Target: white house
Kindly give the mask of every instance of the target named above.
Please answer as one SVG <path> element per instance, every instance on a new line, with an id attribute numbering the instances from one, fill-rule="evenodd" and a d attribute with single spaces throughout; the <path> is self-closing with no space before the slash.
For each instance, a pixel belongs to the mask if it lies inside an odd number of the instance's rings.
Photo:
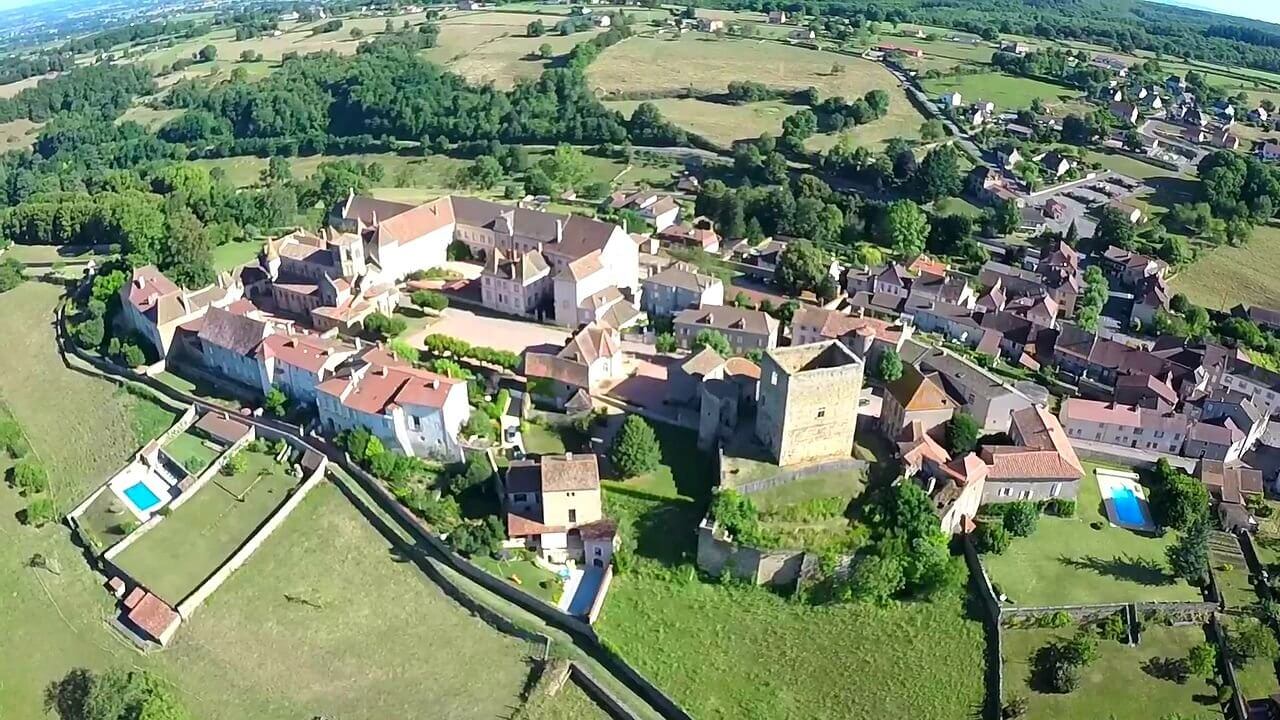
<path id="1" fill-rule="evenodd" d="M 1083 440 L 1176 454 L 1180 451 L 1187 434 L 1189 423 L 1188 418 L 1182 414 L 1120 404 L 1074 398 L 1069 398 L 1064 401 L 1060 416 L 1061 423 L 1068 437 Z"/>

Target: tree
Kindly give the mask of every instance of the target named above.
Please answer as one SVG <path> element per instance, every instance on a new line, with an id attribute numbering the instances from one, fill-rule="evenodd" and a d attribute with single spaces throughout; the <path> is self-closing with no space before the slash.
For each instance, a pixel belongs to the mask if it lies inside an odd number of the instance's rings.
<path id="1" fill-rule="evenodd" d="M 976 447 L 981 428 L 975 419 L 967 413 L 958 412 L 953 415 L 946 427 L 946 440 L 948 449 L 953 456 L 958 457 L 973 451 Z"/>
<path id="2" fill-rule="evenodd" d="M 11 470 L 12 484 L 24 495 L 31 495 L 43 492 L 48 489 L 48 476 L 42 465 L 30 458 L 23 458 Z"/>
<path id="3" fill-rule="evenodd" d="M 1185 530 L 1208 515 L 1209 503 L 1208 493 L 1204 485 L 1186 473 L 1175 467 L 1162 458 L 1157 464 L 1156 473 L 1158 481 L 1153 488 L 1151 503 L 1154 517 L 1161 525 L 1178 530 Z"/>
<path id="4" fill-rule="evenodd" d="M 939 523 L 932 502 L 922 488 L 912 482 L 899 482 L 883 491 L 872 513 L 872 525 L 877 535 L 883 538 L 898 538 L 906 541 L 907 546 L 917 538 L 930 538 L 939 532 Z"/>
<path id="5" fill-rule="evenodd" d="M 668 332 L 658 334 L 655 340 L 655 347 L 658 352 L 666 353 L 670 353 L 675 351 L 677 347 L 677 342 L 675 334 Z"/>
<path id="6" fill-rule="evenodd" d="M 930 150 L 920 165 L 915 177 L 920 197 L 926 201 L 931 201 L 946 197 L 952 197 L 958 195 L 963 187 L 963 180 L 958 153 L 952 145 L 943 145 Z"/>
<path id="7" fill-rule="evenodd" d="M 704 348 L 710 348 L 722 356 L 727 357 L 733 355 L 733 350 L 726 337 L 718 331 L 713 329 L 704 329 L 696 333 L 693 344 L 694 351 Z"/>
<path id="8" fill-rule="evenodd" d="M 1136 247 L 1137 235 L 1135 227 L 1126 214 L 1115 208 L 1107 206 L 1100 209 L 1099 218 L 1094 235 L 1094 242 L 1100 246 L 1113 245 L 1130 251 Z"/>
<path id="9" fill-rule="evenodd" d="M 1217 647 L 1209 643 L 1201 643 L 1192 647 L 1188 653 L 1187 662 L 1188 668 L 1194 676 L 1210 678 L 1215 677 L 1217 666 Z"/>
<path id="10" fill-rule="evenodd" d="M 775 280 L 784 291 L 793 294 L 798 294 L 805 290 L 814 290 L 828 274 L 830 259 L 828 253 L 808 240 L 802 239 L 788 244 L 782 252 L 775 274 Z"/>
<path id="11" fill-rule="evenodd" d="M 411 302 L 416 306 L 423 310 L 430 309 L 436 311 L 441 311 L 448 307 L 449 302 L 448 297 L 439 292 L 423 290 L 412 292 L 411 298 Z"/>
<path id="12" fill-rule="evenodd" d="M 1033 673 L 1040 678 L 1044 684 L 1056 693 L 1069 693 L 1078 687 L 1080 679 L 1080 670 L 1096 661 L 1099 655 L 1097 641 L 1093 636 L 1082 630 L 1070 639 L 1062 639 L 1051 642 L 1037 651 L 1032 659 Z"/>
<path id="13" fill-rule="evenodd" d="M 389 316 L 380 312 L 374 312 L 365 319 L 363 325 L 364 334 L 372 339 L 385 341 L 404 332 L 407 327 L 407 323 L 403 318 Z"/>
<path id="14" fill-rule="evenodd" d="M 272 184 L 285 184 L 290 182 L 293 178 L 291 165 L 287 159 L 279 156 L 272 156 L 269 160 L 267 167 L 263 171 L 260 179 L 263 185 Z"/>
<path id="15" fill-rule="evenodd" d="M 536 19 L 528 24 L 526 29 L 528 37 L 540 37 L 544 35 L 546 31 L 545 25 L 541 19 Z"/>
<path id="16" fill-rule="evenodd" d="M 144 670 L 121 667 L 110 669 L 99 675 L 83 668 L 73 669 L 61 679 L 53 682 L 44 690 L 45 712 L 55 712 L 61 720 L 190 720 L 191 716 L 169 684 Z"/>
<path id="17" fill-rule="evenodd" d="M 1274 660 L 1280 652 L 1280 646 L 1271 630 L 1255 618 L 1245 618 L 1232 622 L 1227 628 L 1227 648 L 1230 659 L 1234 666 L 1241 667 L 1254 659 Z"/>
<path id="18" fill-rule="evenodd" d="M 1036 504 L 1026 501 L 1015 501 L 1004 504 L 1002 511 L 1004 527 L 1014 536 L 1021 537 L 1027 537 L 1034 532 L 1039 517 L 1039 509 Z"/>
<path id="19" fill-rule="evenodd" d="M 364 31 L 359 27 L 352 27 L 349 33 L 350 38 L 356 41 L 364 37 Z"/>
<path id="20" fill-rule="evenodd" d="M 876 367 L 878 378 L 885 382 L 892 383 L 899 379 L 903 373 L 903 363 L 899 354 L 895 348 L 889 347 L 884 350 L 881 355 Z"/>
<path id="21" fill-rule="evenodd" d="M 217 47 L 211 44 L 207 44 L 200 49 L 197 54 L 198 60 L 201 62 L 210 62 L 215 60 L 218 52 Z"/>
<path id="22" fill-rule="evenodd" d="M 885 558 L 871 556 L 860 561 L 850 574 L 842 592 L 844 599 L 884 606 L 892 604 L 894 596 L 905 587 L 902 563 L 895 558 Z"/>
<path id="23" fill-rule="evenodd" d="M 266 411 L 270 414 L 277 417 L 284 417 L 287 412 L 289 400 L 287 396 L 281 388 L 274 386 L 265 394 L 263 406 Z"/>
<path id="24" fill-rule="evenodd" d="M 542 59 L 550 59 L 554 57 L 554 50 L 549 43 L 542 43 L 538 49 L 538 56 Z"/>
<path id="25" fill-rule="evenodd" d="M 1177 540 L 1166 549 L 1166 556 L 1173 573 L 1196 587 L 1202 587 L 1207 583 L 1209 574 L 1208 545 L 1209 528 L 1207 518 L 1201 516 L 1180 532 Z"/>
<path id="26" fill-rule="evenodd" d="M 975 548 L 981 553 L 1001 554 L 1011 545 L 1011 536 L 1002 523 L 988 522 L 980 523 L 974 533 Z"/>
<path id="27" fill-rule="evenodd" d="M 479 189 L 488 189 L 494 187 L 502 178 L 502 167 L 496 159 L 486 155 L 478 158 L 469 166 L 462 169 L 459 174 L 459 180 L 464 186 Z"/>
<path id="28" fill-rule="evenodd" d="M 213 267 L 212 248 L 204 227 L 196 216 L 184 206 L 171 200 L 166 210 L 168 230 L 168 242 L 162 267 L 172 280 L 184 287 L 199 288 L 209 285 L 215 278 Z"/>
<path id="29" fill-rule="evenodd" d="M 654 430 L 645 419 L 637 415 L 628 415 L 622 426 L 613 440 L 609 456 L 611 461 L 620 473 L 627 477 L 632 477 L 653 471 L 659 466 L 661 459 L 661 450 Z"/>
<path id="30" fill-rule="evenodd" d="M 919 131 L 922 140 L 926 142 L 936 142 L 942 140 L 946 135 L 945 127 L 939 119 L 934 118 L 924 121 L 921 125 Z"/>
<path id="31" fill-rule="evenodd" d="M 891 204 L 884 215 L 879 231 L 882 243 L 892 248 L 899 257 L 912 257 L 923 252 L 929 232 L 929 221 L 923 210 L 915 203 L 909 200 L 900 200 Z"/>

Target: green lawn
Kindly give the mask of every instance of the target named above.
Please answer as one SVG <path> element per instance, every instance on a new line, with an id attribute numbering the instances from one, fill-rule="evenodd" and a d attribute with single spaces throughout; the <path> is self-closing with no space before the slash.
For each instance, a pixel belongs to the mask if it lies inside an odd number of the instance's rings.
<path id="1" fill-rule="evenodd" d="M 779 547 L 788 548 L 804 548 L 818 554 L 829 548 L 845 554 L 866 542 L 866 528 L 850 520 L 850 506 L 863 492 L 866 486 L 865 472 L 829 472 L 814 475 L 750 495 L 760 511 L 762 527 L 777 534 Z"/>
<path id="2" fill-rule="evenodd" d="M 1003 555 L 985 554 L 982 560 L 993 583 L 1017 605 L 1028 606 L 1116 602 L 1143 600 L 1155 601 L 1196 600 L 1200 594 L 1184 581 L 1176 579 L 1168 572 L 1164 550 L 1176 538 L 1172 532 L 1161 538 L 1146 537 L 1108 524 L 1094 473 L 1095 464 L 1085 463 L 1086 475 L 1080 484 L 1076 518 L 1042 516 L 1034 533 L 1028 538 L 1014 538 L 1011 546 Z M 1090 526 L 1095 522 L 1102 523 L 1102 530 Z"/>
<path id="3" fill-rule="evenodd" d="M 934 203 L 934 209 L 938 214 L 945 215 L 962 215 L 967 216 L 976 220 L 981 218 L 983 214 L 983 210 L 965 199 L 958 197 L 952 197 L 939 200 Z"/>
<path id="4" fill-rule="evenodd" d="M 558 604 L 563 588 L 563 583 L 552 573 L 538 566 L 531 560 L 524 559 L 516 560 L 497 560 L 487 556 L 479 555 L 472 558 L 474 563 L 488 572 L 553 605 Z"/>
<path id="5" fill-rule="evenodd" d="M 561 432 L 554 428 L 550 428 L 543 425 L 530 422 L 522 426 L 522 435 L 526 453 L 540 455 L 565 453 L 566 447 Z"/>
<path id="6" fill-rule="evenodd" d="M 211 442 L 189 430 L 174 437 L 163 449 L 166 454 L 193 475 L 198 475 L 214 461 L 225 448 L 220 447 L 211 447 Z"/>
<path id="7" fill-rule="evenodd" d="M 1072 100 L 1079 97 L 1079 93 L 1067 87 L 1023 77 L 1014 76 L 998 72 L 953 76 L 923 81 L 922 86 L 931 98 L 936 98 L 944 94 L 959 91 L 966 103 L 980 100 L 986 100 L 995 103 L 998 111 L 1011 111 L 1028 107 L 1034 99 L 1038 98 L 1047 103 Z"/>
<path id="8" fill-rule="evenodd" d="M 1074 631 L 1069 629 L 1051 630 L 1045 629 L 1007 630 L 1003 631 L 1004 691 L 1006 700 L 1014 696 L 1024 696 L 1029 702 L 1028 718 L 1052 718 L 1056 720 L 1150 720 L 1178 713 L 1187 718 L 1221 718 L 1213 687 L 1203 678 L 1189 678 L 1183 683 L 1154 676 L 1152 661 L 1185 659 L 1191 647 L 1206 641 L 1203 629 L 1195 625 L 1178 627 L 1152 626 L 1144 629 L 1138 647 L 1128 647 L 1112 640 L 1098 639 L 1100 659 L 1083 670 L 1079 688 L 1070 694 L 1054 694 L 1040 691 L 1039 684 L 1031 679 L 1031 657 L 1037 650 L 1058 637 L 1069 637 Z"/>
<path id="9" fill-rule="evenodd" d="M 426 717 L 485 719 L 509 716 L 528 674 L 528 645 L 495 630 L 453 602 L 413 564 L 403 559 L 334 486 L 325 482 L 312 491 L 289 519 L 180 631 L 176 641 L 162 655 L 170 668 L 191 670 L 179 676 L 192 695 L 192 715 L 210 720 L 303 718 L 315 716 L 374 719 Z"/>
<path id="10" fill-rule="evenodd" d="M 276 464 L 270 455 L 243 450 L 247 469 L 233 477 L 218 475 L 158 525 L 116 557 L 115 562 L 126 572 L 171 604 L 179 603 L 233 553 L 286 498 L 298 482 L 284 467 Z M 243 501 L 237 499 L 243 493 Z"/>
<path id="11" fill-rule="evenodd" d="M 981 624 L 966 617 L 961 598 L 944 599 L 934 604 L 906 603 L 887 609 L 853 605 L 812 606 L 760 588 L 703 580 L 693 566 L 693 529 L 704 514 L 712 482 L 710 457 L 697 451 L 693 432 L 659 425 L 658 432 L 664 450 L 664 467 L 641 483 L 606 483 L 606 512 L 627 522 L 637 542 L 635 568 L 616 576 L 597 629 L 603 639 L 698 718 L 905 717 L 944 720 L 968 718 L 983 701 L 984 638 Z"/>
<path id="12" fill-rule="evenodd" d="M 220 271 L 233 269 L 256 260 L 264 245 L 260 240 L 247 239 L 245 240 L 227 242 L 214 248 L 212 253 L 214 267 Z"/>
<path id="13" fill-rule="evenodd" d="M 524 710 L 523 714 L 518 716 L 518 720 L 608 720 L 609 716 L 600 706 L 595 703 L 577 683 L 570 678 L 555 695 L 545 695 L 531 700 Z"/>

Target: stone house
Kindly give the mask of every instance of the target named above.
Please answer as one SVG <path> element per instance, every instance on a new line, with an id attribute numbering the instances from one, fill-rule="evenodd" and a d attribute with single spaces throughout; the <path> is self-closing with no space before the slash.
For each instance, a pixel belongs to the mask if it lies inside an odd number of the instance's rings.
<path id="1" fill-rule="evenodd" d="M 764 351 L 776 347 L 780 321 L 764 312 L 728 306 L 716 306 L 683 310 L 676 314 L 674 320 L 674 331 L 679 346 L 686 349 L 691 348 L 699 332 L 706 330 L 714 330 L 725 336 L 734 352 L 738 354 L 745 354 L 754 350 Z"/>
<path id="2" fill-rule="evenodd" d="M 294 335 L 279 333 L 267 334 L 257 348 L 256 353 L 260 371 L 260 387 L 264 395 L 273 387 L 278 387 L 285 393 L 291 403 L 315 405 L 319 385 L 334 374 L 337 368 L 356 353 L 356 349 L 334 340 L 311 335 Z"/>
<path id="3" fill-rule="evenodd" d="M 506 314 L 528 317 L 537 317 L 542 313 L 553 308 L 553 285 L 550 267 L 543 255 L 538 250 L 530 250 L 521 254 L 511 254 L 501 249 L 496 248 L 489 254 L 480 276 L 482 299 L 484 306 Z"/>
<path id="4" fill-rule="evenodd" d="M 839 342 L 826 342 L 767 350 L 761 362 L 755 434 L 780 466 L 829 457 L 848 457 L 852 452 L 864 371 L 864 363 Z"/>
<path id="5" fill-rule="evenodd" d="M 948 395 L 958 406 L 959 410 L 973 417 L 981 426 L 983 433 L 1008 432 L 1010 419 L 1013 412 L 1031 407 L 1033 403 L 1027 396 L 976 365 L 943 349 L 931 348 L 914 363 L 922 372 L 934 375 Z"/>
<path id="6" fill-rule="evenodd" d="M 581 561 L 588 559 L 587 539 L 598 535 L 590 529 L 605 521 L 602 509 L 598 460 L 594 454 L 567 453 L 563 455 L 544 455 L 536 461 L 525 460 L 515 461 L 508 467 L 504 478 L 503 497 L 508 537 L 522 543 L 547 561 L 561 563 L 571 559 Z M 591 543 L 590 560 L 599 566 L 607 565 L 614 545 L 614 533 L 600 532 L 605 542 Z"/>
<path id="7" fill-rule="evenodd" d="M 1190 429 L 1183 454 L 1190 457 L 1233 462 L 1255 447 L 1266 431 L 1269 423 L 1269 417 L 1254 404 L 1250 398 L 1238 392 L 1217 388 L 1203 403 L 1199 419 Z"/>
<path id="8" fill-rule="evenodd" d="M 1237 357 L 1230 364 L 1221 381 L 1222 387 L 1239 392 L 1250 398 L 1253 404 L 1269 414 L 1280 408 L 1280 374 L 1260 367 Z"/>
<path id="9" fill-rule="evenodd" d="M 1039 501 L 1058 497 L 1075 499 L 1084 469 L 1058 420 L 1041 405 L 1012 412 L 1009 432 L 1013 446 L 983 446 L 980 457 L 989 467 L 982 502 L 987 503 L 1021 500 Z"/>
<path id="10" fill-rule="evenodd" d="M 1120 446 L 1171 454 L 1179 454 L 1188 431 L 1189 421 L 1185 414 L 1078 398 L 1068 398 L 1063 403 L 1059 418 L 1069 437 Z"/>
<path id="11" fill-rule="evenodd" d="M 269 322 L 242 314 L 237 314 L 221 308 L 211 307 L 204 315 L 196 336 L 199 357 L 205 368 L 216 376 L 253 388 L 260 388 L 261 382 L 257 351 L 259 344 L 275 330 Z"/>
<path id="12" fill-rule="evenodd" d="M 182 289 L 153 265 L 133 268 L 128 282 L 121 286 L 119 293 L 121 307 L 120 320 L 126 328 L 145 339 L 151 350 L 149 355 L 162 359 L 167 358 L 173 346 L 175 334 L 182 325 L 201 317 L 211 306 L 225 307 L 243 296 L 243 286 L 224 277 L 209 287 L 193 292 Z"/>
<path id="13" fill-rule="evenodd" d="M 626 378 L 625 357 L 619 330 L 603 324 L 592 322 L 577 332 L 556 355 L 528 352 L 524 359 L 524 373 L 527 377 L 545 380 L 550 384 L 550 396 L 561 405 L 579 389 L 590 392 L 608 383 Z"/>
<path id="14" fill-rule="evenodd" d="M 678 265 L 674 265 L 642 281 L 641 307 L 651 318 L 672 316 L 683 310 L 724 305 L 724 286 L 721 280 L 713 276 L 701 274 Z"/>
<path id="15" fill-rule="evenodd" d="M 904 474 L 913 477 L 930 498 L 939 517 L 940 530 L 949 535 L 969 532 L 981 504 L 988 467 L 974 452 L 955 459 L 925 431 L 919 422 L 910 424 L 897 439 L 898 454 L 902 461 Z"/>
<path id="16" fill-rule="evenodd" d="M 942 426 L 950 420 L 957 408 L 956 402 L 949 397 L 943 388 L 939 376 L 935 373 L 926 374 L 916 367 L 904 364 L 902 376 L 886 385 L 881 410 L 880 423 L 884 432 L 891 437 L 897 437 L 903 429 L 915 422 L 919 422 L 925 431 L 940 437 Z"/>

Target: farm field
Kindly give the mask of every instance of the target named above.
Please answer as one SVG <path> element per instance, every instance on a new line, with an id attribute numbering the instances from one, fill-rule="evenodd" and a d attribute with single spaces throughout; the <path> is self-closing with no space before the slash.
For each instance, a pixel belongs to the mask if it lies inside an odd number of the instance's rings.
<path id="1" fill-rule="evenodd" d="M 1028 699 L 1030 718 L 1053 718 L 1057 720 L 1093 720 L 1101 717 L 1119 720 L 1151 720 L 1154 708 L 1163 716 L 1178 713 L 1187 718 L 1216 717 L 1221 713 L 1216 701 L 1216 689 L 1203 678 L 1189 677 L 1184 684 L 1156 676 L 1156 661 L 1185 659 L 1190 648 L 1206 641 L 1203 629 L 1199 626 L 1168 627 L 1148 624 L 1135 648 L 1107 639 L 1098 639 L 1099 659 L 1082 670 L 1080 687 L 1070 694 L 1052 694 L 1038 690 L 1038 683 L 1031 678 L 1031 655 L 1055 638 L 1072 636 L 1074 628 L 1005 630 L 1002 634 L 1005 670 L 1004 687 L 1006 700 L 1016 694 Z"/>
<path id="2" fill-rule="evenodd" d="M 979 622 L 967 618 L 959 596 L 928 604 L 905 603 L 888 609 L 853 605 L 813 606 L 755 587 L 700 579 L 692 563 L 693 528 L 705 511 L 712 471 L 707 457 L 696 451 L 692 432 L 659 426 L 656 430 L 663 447 L 663 467 L 649 478 L 605 483 L 607 514 L 629 518 L 637 537 L 636 568 L 616 577 L 597 628 L 602 638 L 698 718 L 858 717 L 917 717 L 944 720 L 967 718 L 983 699 L 984 635 Z"/>
<path id="3" fill-rule="evenodd" d="M 34 123 L 24 118 L 20 118 L 0 124 L 0 153 L 18 149 L 30 148 L 34 143 L 43 123 Z"/>
<path id="4" fill-rule="evenodd" d="M 983 74 L 965 75 L 923 81 L 922 86 L 931 97 L 937 97 L 949 92 L 959 92 L 966 102 L 983 99 L 995 103 L 997 111 L 1008 111 L 1028 107 L 1034 99 L 1039 98 L 1047 103 L 1058 101 L 1071 101 L 1077 98 L 1079 93 L 1063 86 L 997 72 Z"/>
<path id="5" fill-rule="evenodd" d="M 1162 538 L 1145 537 L 1109 524 L 1093 470 L 1098 466 L 1085 462 L 1086 473 L 1080 484 L 1075 518 L 1041 516 L 1034 533 L 1027 537 L 1016 537 L 1004 554 L 983 554 L 982 561 L 993 583 L 1016 606 L 1035 606 L 1157 600 L 1197 600 L 1201 596 L 1195 589 L 1168 572 L 1164 550 L 1176 538 L 1173 532 Z M 1101 523 L 1101 530 L 1091 527 Z"/>
<path id="6" fill-rule="evenodd" d="M 291 517 L 183 628 L 163 657 L 172 667 L 201 668 L 190 676 L 193 714 L 212 720 L 252 717 L 266 719 L 307 717 L 319 711 L 342 718 L 439 717 L 480 719 L 509 716 L 528 674 L 529 645 L 496 631 L 455 604 L 413 564 L 402 561 L 334 485 L 324 483 L 314 489 Z"/>
<path id="7" fill-rule="evenodd" d="M 782 120 L 803 107 L 779 101 L 769 101 L 739 105 L 730 105 L 691 98 L 667 98 L 647 101 L 609 101 L 604 104 L 629 117 L 642 102 L 649 102 L 656 105 L 666 119 L 685 130 L 698 134 L 720 145 L 727 147 L 737 140 L 755 139 L 765 132 L 777 137 L 781 132 Z"/>
<path id="8" fill-rule="evenodd" d="M 1192 302 L 1208 308 L 1226 310 L 1239 303 L 1246 303 L 1273 306 L 1280 295 L 1280 228 L 1269 225 L 1255 228 L 1251 241 L 1239 247 L 1222 246 L 1204 253 L 1192 264 L 1179 270 L 1171 283 L 1173 291 L 1186 294 Z"/>
<path id="9" fill-rule="evenodd" d="M 36 86 L 40 80 L 56 77 L 59 74 L 55 72 L 49 74 L 30 77 L 14 82 L 0 85 L 0 98 L 10 98 L 27 89 Z"/>
<path id="10" fill-rule="evenodd" d="M 753 80 L 775 88 L 804 89 L 813 85 L 823 96 L 840 95 L 852 100 L 875 88 L 888 90 L 892 103 L 907 102 L 901 88 L 883 67 L 860 58 L 824 51 L 818 51 L 761 40 L 716 39 L 706 34 L 694 33 L 672 40 L 636 36 L 607 49 L 588 69 L 588 82 L 607 96 L 615 93 L 672 91 L 692 88 L 723 92 L 730 81 Z M 833 66 L 844 66 L 844 71 L 832 74 Z"/>
<path id="11" fill-rule="evenodd" d="M 563 37 L 552 29 L 558 18 L 535 14 L 505 12 L 460 13 L 439 22 L 440 34 L 437 46 L 424 51 L 425 57 L 444 66 L 475 83 L 493 82 L 498 88 L 509 89 L 517 80 L 537 77 L 551 61 L 537 57 L 541 44 L 549 45 L 557 57 L 600 31 L 595 28 Z M 529 23 L 541 19 L 549 31 L 542 37 L 526 37 L 526 29 Z"/>
<path id="12" fill-rule="evenodd" d="M 219 474 L 161 522 L 114 558 L 114 562 L 125 572 L 170 604 L 176 606 L 221 565 L 287 497 L 298 482 L 285 467 L 276 463 L 270 454 L 241 450 L 246 468 L 230 478 Z"/>

